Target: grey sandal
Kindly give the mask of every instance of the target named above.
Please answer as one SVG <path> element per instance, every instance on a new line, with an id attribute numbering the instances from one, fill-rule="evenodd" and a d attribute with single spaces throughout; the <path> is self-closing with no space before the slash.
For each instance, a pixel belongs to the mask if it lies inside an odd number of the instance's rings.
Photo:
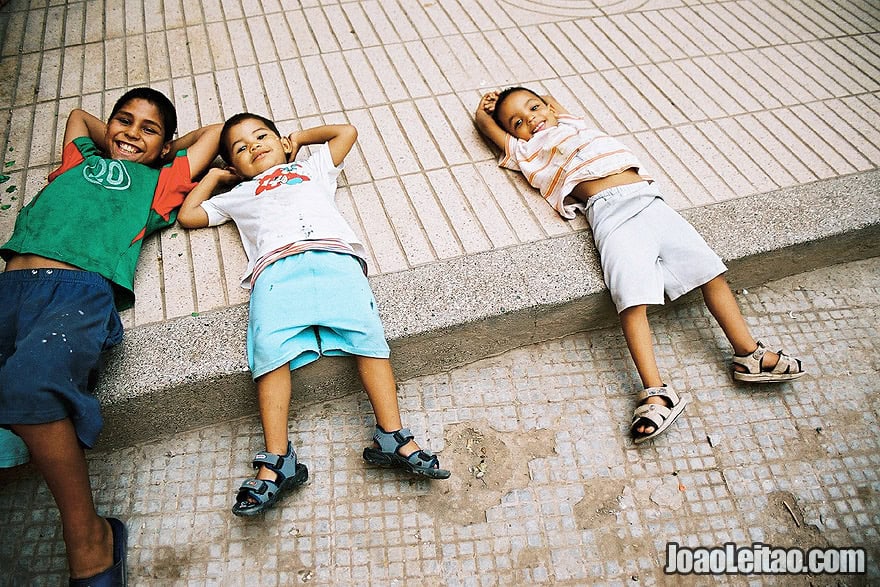
<path id="1" fill-rule="evenodd" d="M 263 451 L 256 454 L 252 463 L 255 469 L 262 465 L 277 475 L 274 481 L 254 478 L 248 479 L 242 483 L 236 496 L 236 501 L 232 509 L 233 514 L 246 517 L 260 514 L 275 504 L 280 498 L 282 493 L 306 482 L 308 478 L 308 469 L 304 464 L 298 463 L 292 446 L 289 442 L 287 452 L 285 456 Z"/>
<path id="2" fill-rule="evenodd" d="M 378 424 L 373 438 L 380 448 L 368 447 L 363 450 L 363 459 L 372 464 L 388 468 L 399 468 L 434 479 L 446 479 L 451 475 L 450 471 L 441 469 L 437 457 L 430 452 L 420 449 L 405 457 L 399 453 L 399 449 L 415 438 L 409 429 L 405 428 L 391 432 L 385 432 Z"/>
<path id="3" fill-rule="evenodd" d="M 733 365 L 738 365 L 746 369 L 745 373 L 733 369 L 733 379 L 740 381 L 758 383 L 768 383 L 789 381 L 799 378 L 805 374 L 800 360 L 789 356 L 781 350 L 775 352 L 779 357 L 777 364 L 771 369 L 765 369 L 763 365 L 764 354 L 768 351 L 762 342 L 758 341 L 756 350 L 746 355 L 734 355 L 732 361 Z"/>

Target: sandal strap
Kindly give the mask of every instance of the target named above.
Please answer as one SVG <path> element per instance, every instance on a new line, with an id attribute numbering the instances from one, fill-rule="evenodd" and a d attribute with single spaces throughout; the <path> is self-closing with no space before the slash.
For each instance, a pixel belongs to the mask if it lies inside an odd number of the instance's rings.
<path id="1" fill-rule="evenodd" d="M 439 468 L 439 460 L 434 454 L 426 450 L 420 449 L 406 457 L 413 465 L 420 467 L 435 468 Z"/>
<path id="2" fill-rule="evenodd" d="M 292 444 L 289 441 L 286 455 L 280 455 L 266 451 L 260 451 L 253 457 L 252 464 L 255 469 L 264 466 L 278 475 L 278 483 L 282 482 L 285 478 L 293 475 L 296 470 L 297 460 L 296 455 L 292 448 Z"/>
<path id="3" fill-rule="evenodd" d="M 734 355 L 732 361 L 732 362 L 745 368 L 749 374 L 757 374 L 762 372 L 763 357 L 767 350 L 765 346 L 761 341 L 757 341 L 757 346 L 755 350 L 745 355 Z"/>
<path id="4" fill-rule="evenodd" d="M 665 385 L 662 386 L 646 388 L 637 394 L 637 400 L 639 404 L 641 404 L 650 397 L 661 397 L 667 399 L 670 405 L 675 405 L 679 402 L 679 397 L 673 389 Z"/>
<path id="5" fill-rule="evenodd" d="M 786 354 L 780 349 L 777 353 L 779 359 L 777 363 L 771 371 L 774 374 L 783 374 L 796 373 L 801 371 L 800 361 L 798 359 L 794 359 L 790 356 Z M 793 366 L 795 370 L 791 370 Z"/>
<path id="6" fill-rule="evenodd" d="M 285 457 L 280 455 L 264 451 L 259 451 L 253 458 L 252 463 L 255 469 L 260 466 L 264 466 L 277 473 L 284 464 Z"/>
<path id="7" fill-rule="evenodd" d="M 239 489 L 239 493 L 244 492 L 248 492 L 258 499 L 269 492 L 270 490 L 277 489 L 277 485 L 273 482 L 265 480 L 252 478 L 243 481 Z M 270 487 L 270 483 L 276 487 Z"/>
<path id="8" fill-rule="evenodd" d="M 395 453 L 403 446 L 415 438 L 409 428 L 403 428 L 399 430 L 391 432 L 387 432 L 377 425 L 373 440 L 378 444 L 381 451 L 388 453 Z"/>
<path id="9" fill-rule="evenodd" d="M 632 424 L 633 428 L 641 419 L 646 419 L 653 423 L 654 427 L 657 428 L 668 418 L 672 411 L 671 409 L 659 404 L 643 404 L 634 409 Z"/>

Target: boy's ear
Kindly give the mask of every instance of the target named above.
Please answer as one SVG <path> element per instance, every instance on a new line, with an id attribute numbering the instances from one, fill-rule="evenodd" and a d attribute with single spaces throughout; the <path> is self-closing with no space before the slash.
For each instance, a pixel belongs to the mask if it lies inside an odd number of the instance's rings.
<path id="1" fill-rule="evenodd" d="M 225 170 L 233 174 L 242 179 L 249 179 L 245 177 L 234 167 L 235 166 L 229 165 L 225 167 Z"/>
<path id="2" fill-rule="evenodd" d="M 163 146 L 162 149 L 160 158 L 163 159 L 168 155 L 172 147 L 172 141 L 166 141 Z"/>
<path id="3" fill-rule="evenodd" d="M 281 136 L 280 139 L 284 152 L 289 160 L 293 153 L 293 146 L 288 136 Z"/>

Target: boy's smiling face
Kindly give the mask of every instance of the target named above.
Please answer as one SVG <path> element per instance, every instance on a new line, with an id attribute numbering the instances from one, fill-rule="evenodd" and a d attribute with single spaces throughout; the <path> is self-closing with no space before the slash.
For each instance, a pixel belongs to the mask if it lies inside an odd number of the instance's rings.
<path id="1" fill-rule="evenodd" d="M 230 165 L 239 176 L 248 179 L 252 178 L 270 168 L 287 162 L 292 149 L 289 139 L 285 137 L 280 137 L 266 126 L 261 120 L 248 118 L 236 124 L 229 130 L 227 141 L 230 160 Z"/>
<path id="2" fill-rule="evenodd" d="M 108 122 L 104 138 L 110 158 L 130 161 L 152 166 L 163 157 L 171 147 L 171 143 L 164 140 L 165 126 L 162 115 L 157 107 L 149 101 L 139 98 L 134 98 L 122 106 Z"/>
<path id="3" fill-rule="evenodd" d="M 557 125 L 557 118 L 555 109 L 538 96 L 527 91 L 520 90 L 510 93 L 498 107 L 497 115 L 503 129 L 514 137 L 525 140 L 531 139 L 537 132 Z"/>

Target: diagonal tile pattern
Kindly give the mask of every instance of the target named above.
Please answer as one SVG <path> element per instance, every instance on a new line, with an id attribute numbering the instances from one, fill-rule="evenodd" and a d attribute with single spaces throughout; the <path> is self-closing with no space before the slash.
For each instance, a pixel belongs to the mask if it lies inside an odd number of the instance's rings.
<path id="1" fill-rule="evenodd" d="M 242 521 L 228 514 L 230 495 L 262 441 L 256 418 L 242 419 L 90 457 L 99 511 L 118 514 L 129 523 L 131 576 L 134 585 L 202 585 L 271 584 L 365 585 L 700 584 L 700 578 L 667 577 L 661 573 L 668 539 L 692 546 L 761 541 L 781 546 L 865 546 L 869 556 L 868 575 L 842 578 L 849 585 L 878 581 L 880 439 L 876 428 L 878 265 L 875 259 L 796 276 L 738 296 L 752 329 L 804 357 L 812 374 L 796 384 L 757 390 L 732 385 L 726 373 L 727 346 L 703 307 L 686 302 L 660 312 L 653 322 L 662 370 L 695 400 L 672 430 L 654 444 L 637 450 L 624 438 L 636 381 L 619 331 L 600 330 L 522 348 L 459 369 L 402 382 L 400 395 L 407 422 L 455 471 L 449 483 L 431 483 L 364 466 L 358 454 L 373 425 L 368 404 L 360 396 L 300 407 L 291 423 L 293 438 L 312 473 L 312 482 L 260 521 Z M 672 206 L 685 209 L 877 170 L 880 156 L 880 10 L 876 1 L 694 0 L 365 0 L 94 1 L 0 0 L 0 241 L 10 235 L 17 211 L 36 194 L 57 162 L 67 112 L 79 106 L 102 117 L 125 88 L 151 84 L 175 99 L 183 132 L 246 109 L 270 115 L 286 130 L 328 122 L 351 121 L 361 132 L 338 193 L 340 208 L 368 246 L 373 276 L 584 231 L 584 221 L 562 222 L 520 177 L 500 169 L 470 121 L 481 92 L 518 83 L 546 91 L 633 146 L 661 182 Z M 190 232 L 174 227 L 148 240 L 135 282 L 139 303 L 123 316 L 128 328 L 241 304 L 248 298 L 237 284 L 245 259 L 233 225 Z M 43 484 L 30 476 L 0 488 L 0 585 L 58 585 L 67 580 L 57 512 Z M 722 584 L 831 584 L 836 577 L 722 577 Z"/>
<path id="2" fill-rule="evenodd" d="M 8 191 L 0 195 L 0 237 L 10 234 L 17 210 L 33 196 L 59 158 L 65 115 L 76 106 L 103 116 L 124 88 L 148 84 L 167 92 L 179 107 L 182 131 L 217 121 L 244 109 L 268 114 L 285 129 L 348 120 L 360 130 L 359 147 L 349 157 L 339 200 L 346 216 L 368 245 L 372 275 L 400 271 L 441 260 L 548 238 L 586 228 L 582 220 L 570 223 L 559 220 L 519 177 L 494 166 L 492 152 L 473 129 L 470 116 L 482 91 L 518 83 L 551 92 L 572 111 L 586 113 L 602 128 L 627 140 L 661 181 L 673 206 L 683 209 L 878 168 L 879 12 L 871 2 L 824 2 L 651 0 L 572 2 L 507 0 L 234 2 L 52 2 L 16 0 L 0 10 L 0 107 L 6 114 L 0 124 Z M 123 318 L 130 327 L 246 302 L 236 283 L 245 261 L 233 226 L 194 231 L 168 230 L 148 242 L 137 276 L 138 305 Z"/>

